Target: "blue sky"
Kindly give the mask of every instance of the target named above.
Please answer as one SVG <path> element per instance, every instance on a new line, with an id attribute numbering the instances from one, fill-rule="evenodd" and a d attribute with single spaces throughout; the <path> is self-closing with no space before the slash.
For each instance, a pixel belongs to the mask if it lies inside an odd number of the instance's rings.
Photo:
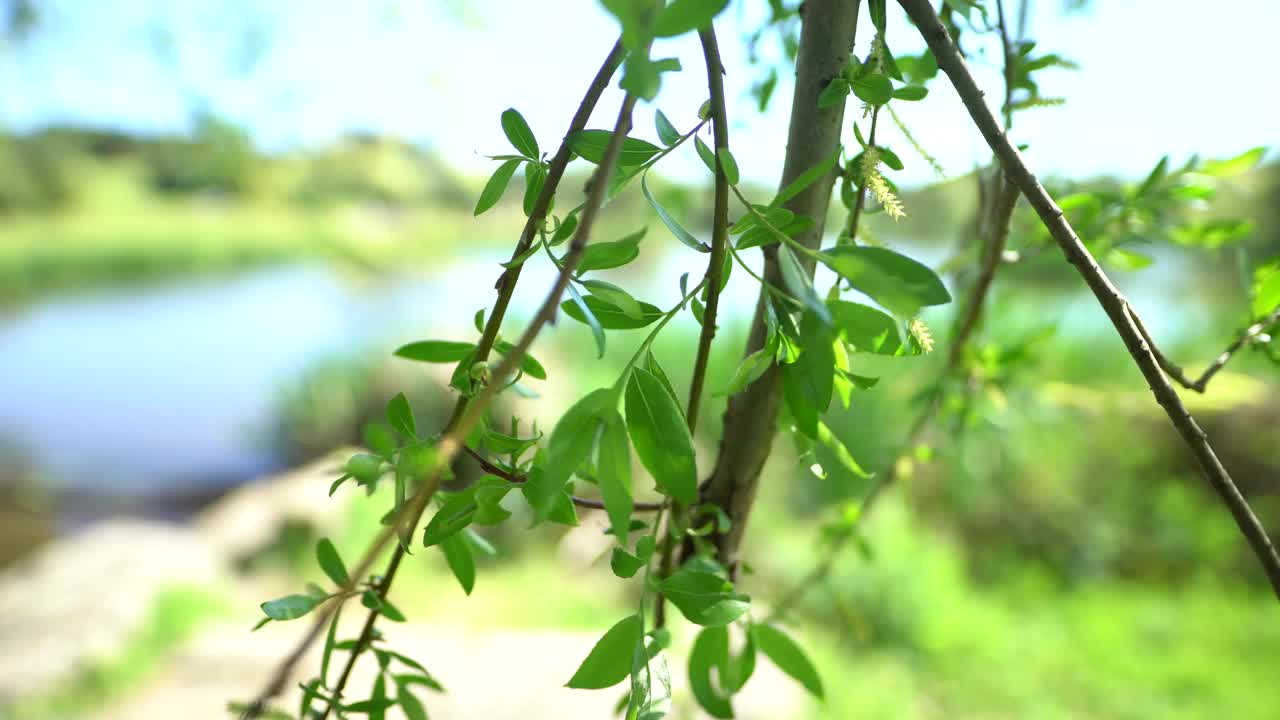
<path id="1" fill-rule="evenodd" d="M 115 0 L 52 0 L 43 27 L 21 51 L 9 50 L 0 60 L 0 123 L 18 129 L 65 121 L 157 131 L 180 130 L 188 126 L 192 96 L 247 127 L 267 149 L 322 144 L 349 128 L 387 132 L 429 145 L 462 170 L 483 174 L 488 163 L 481 154 L 507 151 L 497 118 L 510 105 L 525 115 L 546 149 L 554 146 L 589 79 L 617 35 L 615 22 L 591 0 L 549 0 L 537 3 L 385 0 L 369 4 L 332 0 L 280 0 L 260 5 L 244 0 Z M 1063 16 L 1060 0 L 1034 0 L 1031 31 L 1042 49 L 1077 60 L 1080 70 L 1043 72 L 1043 93 L 1068 98 L 1067 106 L 1023 112 L 1014 130 L 1016 141 L 1030 144 L 1029 161 L 1040 172 L 1078 176 L 1106 173 L 1140 176 L 1163 154 L 1227 156 L 1280 139 L 1273 77 L 1279 68 L 1272 34 L 1280 19 L 1280 3 L 1251 0 L 1205 3 L 1186 0 L 1095 0 L 1090 11 Z M 790 87 L 784 80 L 768 113 L 759 115 L 746 94 L 758 71 L 746 66 L 741 38 L 761 14 L 763 2 L 736 0 L 717 22 L 725 57 L 734 152 L 745 175 L 772 185 L 783 153 Z M 951 89 L 938 80 L 924 103 L 898 103 L 899 114 L 950 174 L 959 175 L 989 156 Z M 654 56 L 677 56 L 686 70 L 668 78 L 657 104 L 681 128 L 690 126 L 706 92 L 696 37 L 659 42 Z M 896 177 L 908 185 L 933 177 L 890 128 L 884 139 L 897 147 L 908 167 Z M 899 16 L 890 20 L 889 42 L 898 55 L 913 52 L 921 45 Z M 671 157 L 662 170 L 678 178 L 697 178 L 702 166 L 688 153 Z M 600 107 L 593 126 L 609 127 L 621 95 L 614 88 Z M 258 60 L 248 72 L 235 66 L 236 49 L 260 40 Z M 993 96 L 1001 89 L 995 69 L 978 57 L 973 67 Z M 639 107 L 636 134 L 652 137 L 653 106 Z M 864 53 L 871 34 L 863 33 L 857 51 Z"/>

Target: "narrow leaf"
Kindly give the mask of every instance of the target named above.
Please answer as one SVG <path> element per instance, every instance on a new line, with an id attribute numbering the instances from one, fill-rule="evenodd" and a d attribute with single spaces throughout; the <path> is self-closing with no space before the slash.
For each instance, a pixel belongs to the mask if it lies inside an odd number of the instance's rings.
<path id="1" fill-rule="evenodd" d="M 626 390 L 627 427 L 637 454 L 654 479 L 660 491 L 675 498 L 683 504 L 693 504 L 697 498 L 697 480 L 692 439 L 679 408 L 656 376 L 642 368 L 634 368 Z"/>
<path id="2" fill-rule="evenodd" d="M 416 361 L 445 363 L 459 361 L 467 357 L 475 347 L 472 343 L 444 341 L 436 341 L 421 341 L 408 344 L 397 349 L 394 353 L 397 356 Z"/>
<path id="3" fill-rule="evenodd" d="M 507 160 L 500 165 L 487 182 L 481 193 L 472 215 L 478 216 L 494 206 L 503 195 L 517 167 L 521 164 L 521 160 Z"/>
<path id="4" fill-rule="evenodd" d="M 476 572 L 474 559 L 471 548 L 463 535 L 459 533 L 451 536 L 443 541 L 440 545 L 452 572 L 466 594 L 470 595 L 474 587 Z"/>
<path id="5" fill-rule="evenodd" d="M 757 646 L 778 668 L 799 682 L 815 696 L 820 699 L 824 697 L 823 686 L 816 669 L 800 647 L 788 636 L 772 625 L 751 625 L 751 632 Z"/>
<path id="6" fill-rule="evenodd" d="M 643 632 L 643 620 L 637 615 L 632 615 L 620 621 L 607 631 L 595 645 L 568 683 L 567 687 L 577 689 L 603 689 L 617 684 L 630 676 L 633 653 L 641 643 Z"/>
<path id="7" fill-rule="evenodd" d="M 346 568 L 338 552 L 332 542 L 327 538 L 323 538 L 317 543 L 316 550 L 317 562 L 328 578 L 340 587 L 350 586 L 351 582 Z"/>
<path id="8" fill-rule="evenodd" d="M 698 240 L 686 229 L 656 200 L 647 187 L 647 173 L 641 180 L 642 193 L 663 223 L 679 241 L 691 248 L 700 252 L 710 252 L 710 248 Z"/>
<path id="9" fill-rule="evenodd" d="M 504 132 L 515 149 L 523 155 L 536 161 L 540 156 L 538 144 L 534 135 L 526 121 L 519 112 L 512 108 L 502 112 L 501 121 Z"/>

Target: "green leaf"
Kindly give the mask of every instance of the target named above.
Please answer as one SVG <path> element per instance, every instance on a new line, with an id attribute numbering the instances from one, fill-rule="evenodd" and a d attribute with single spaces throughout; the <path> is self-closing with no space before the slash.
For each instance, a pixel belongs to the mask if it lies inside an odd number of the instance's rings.
<path id="1" fill-rule="evenodd" d="M 820 700 L 824 697 L 822 682 L 815 667 L 802 650 L 791 638 L 773 626 L 753 624 L 750 631 L 757 646 L 778 668 L 796 680 Z"/>
<path id="2" fill-rule="evenodd" d="M 474 500 L 475 486 L 464 491 L 452 495 L 444 501 L 440 508 L 424 528 L 423 545 L 429 547 L 438 544 L 460 531 L 471 523 L 475 516 L 477 508 Z"/>
<path id="3" fill-rule="evenodd" d="M 578 216 L 577 209 L 569 213 L 561 222 L 559 226 L 554 233 L 549 245 L 553 247 L 561 244 L 570 238 L 576 229 L 578 224 Z"/>
<path id="4" fill-rule="evenodd" d="M 746 612 L 749 607 L 749 596 L 733 592 L 733 584 L 719 575 L 699 570 L 693 570 L 686 566 L 660 582 L 657 586 L 688 620 L 696 624 L 707 626 L 716 626 L 728 624 Z"/>
<path id="5" fill-rule="evenodd" d="M 862 468 L 853 457 L 842 440 L 833 434 L 829 427 L 824 423 L 818 421 L 816 438 L 821 443 L 832 453 L 839 464 L 847 471 L 854 476 L 863 479 L 870 479 L 874 476 Z"/>
<path id="6" fill-rule="evenodd" d="M 645 565 L 644 561 L 620 547 L 615 546 L 612 551 L 610 565 L 611 569 L 615 576 L 624 579 L 633 577 L 638 570 Z"/>
<path id="7" fill-rule="evenodd" d="M 820 94 L 818 100 L 818 106 L 823 109 L 837 106 L 842 104 L 851 91 L 851 87 L 849 81 L 842 76 L 838 76 L 833 78 Z"/>
<path id="8" fill-rule="evenodd" d="M 266 616 L 272 620 L 281 621 L 293 620 L 305 616 L 326 599 L 300 594 L 292 594 L 281 598 L 262 603 L 260 607 Z"/>
<path id="9" fill-rule="evenodd" d="M 323 538 L 317 543 L 316 550 L 317 562 L 328 578 L 340 587 L 350 586 L 351 582 L 346 568 L 338 552 L 332 542 L 327 538 Z"/>
<path id="10" fill-rule="evenodd" d="M 727 6 L 728 0 L 674 0 L 658 14 L 653 28 L 654 36 L 659 38 L 672 37 L 710 26 L 712 19 Z"/>
<path id="11" fill-rule="evenodd" d="M 919 262 L 885 248 L 864 246 L 838 246 L 822 250 L 821 260 L 854 287 L 894 313 L 903 316 L 915 315 L 922 306 L 942 305 L 951 301 L 951 297 L 942 282 L 932 270 Z"/>
<path id="12" fill-rule="evenodd" d="M 523 200 L 523 211 L 526 217 L 531 216 L 543 187 L 547 176 L 547 169 L 541 164 L 530 163 L 526 165 L 525 175 L 526 181 L 526 188 Z"/>
<path id="13" fill-rule="evenodd" d="M 688 676 L 690 689 L 700 706 L 710 715 L 717 718 L 733 718 L 734 714 L 729 696 L 718 689 L 712 675 L 713 668 L 723 678 L 725 669 L 729 661 L 729 641 L 728 628 L 721 626 L 703 628 L 696 638 L 689 655 L 688 664 Z"/>
<path id="14" fill-rule="evenodd" d="M 642 463 L 653 477 L 660 491 L 687 505 L 697 501 L 697 474 L 692 440 L 679 407 L 657 377 L 644 368 L 634 368 L 626 389 L 626 421 L 633 445 Z"/>
<path id="15" fill-rule="evenodd" d="M 365 453 L 357 453 L 350 457 L 344 467 L 345 472 L 364 485 L 371 485 L 379 479 L 383 472 L 383 461 L 380 457 Z"/>
<path id="16" fill-rule="evenodd" d="M 643 318 L 643 310 L 639 302 L 621 287 L 605 281 L 595 280 L 585 280 L 581 284 L 588 289 L 592 295 L 596 296 L 617 308 L 625 315 L 634 320 L 639 320 Z"/>
<path id="17" fill-rule="evenodd" d="M 320 676 L 321 683 L 324 684 L 328 676 L 328 672 L 336 640 L 337 627 L 341 616 L 341 604 L 335 610 L 329 624 L 323 649 Z"/>
<path id="18" fill-rule="evenodd" d="M 1280 259 L 1276 259 L 1255 269 L 1253 277 L 1252 293 L 1253 297 L 1252 308 L 1253 317 L 1257 319 L 1269 314 L 1280 306 Z"/>
<path id="19" fill-rule="evenodd" d="M 829 406 L 833 390 L 833 377 L 835 369 L 835 360 L 831 327 L 824 324 L 811 313 L 806 312 L 801 323 L 801 355 L 795 362 L 782 365 L 784 396 L 798 429 L 807 437 L 814 438 L 818 432 L 818 418 Z"/>
<path id="20" fill-rule="evenodd" d="M 680 400 L 669 378 L 653 354 L 651 350 L 646 350 L 644 363 L 642 367 L 650 372 L 657 378 L 664 388 L 677 408 L 681 408 Z"/>
<path id="21" fill-rule="evenodd" d="M 722 168 L 724 171 L 727 182 L 731 185 L 738 185 L 740 178 L 739 169 L 735 158 L 727 147 L 718 148 L 717 152 L 720 158 Z"/>
<path id="22" fill-rule="evenodd" d="M 720 680 L 723 687 L 730 694 L 735 694 L 741 690 L 754 673 L 756 662 L 756 644 L 748 631 L 746 641 L 741 653 L 736 656 L 731 656 L 726 664 L 722 669 Z"/>
<path id="23" fill-rule="evenodd" d="M 831 172 L 839 158 L 841 148 L 837 147 L 831 155 L 815 164 L 786 186 L 780 191 L 770 204 L 769 208 L 777 208 L 806 189 L 816 181 Z"/>
<path id="24" fill-rule="evenodd" d="M 654 305 L 644 302 L 639 302 L 642 313 L 640 318 L 632 318 L 619 308 L 593 295 L 589 295 L 582 299 L 587 309 L 596 319 L 601 327 L 611 329 L 638 329 L 651 324 L 665 314 Z M 582 308 L 572 301 L 566 301 L 560 305 L 566 315 L 579 322 L 588 323 Z"/>
<path id="25" fill-rule="evenodd" d="M 745 357 L 730 380 L 726 388 L 716 394 L 723 396 L 732 395 L 740 392 L 757 379 L 766 371 L 772 362 L 775 351 L 768 346 L 752 353 Z"/>
<path id="26" fill-rule="evenodd" d="M 567 141 L 571 150 L 591 163 L 598 164 L 602 161 L 605 150 L 613 134 L 610 130 L 582 130 L 568 136 Z M 646 141 L 637 138 L 625 137 L 623 141 L 617 164 L 623 167 L 641 165 L 659 153 L 663 149 Z"/>
<path id="27" fill-rule="evenodd" d="M 896 153 L 886 146 L 878 146 L 882 162 L 891 169 L 900 171 L 904 168 L 904 164 Z"/>
<path id="28" fill-rule="evenodd" d="M 835 325 L 842 333 L 846 341 L 858 351 L 886 355 L 899 355 L 902 347 L 897 324 L 892 318 L 881 311 L 866 305 L 840 300 L 835 300 L 828 303 Z"/>
<path id="29" fill-rule="evenodd" d="M 1152 264 L 1152 258 L 1146 255 L 1133 251 L 1121 248 L 1113 248 L 1106 253 L 1106 259 L 1109 264 L 1126 271 L 1135 271 L 1146 267 Z"/>
<path id="30" fill-rule="evenodd" d="M 1237 174 L 1253 167 L 1261 160 L 1266 151 L 1266 147 L 1256 147 L 1229 159 L 1207 161 L 1200 169 L 1201 173 L 1217 177 L 1225 177 Z"/>
<path id="31" fill-rule="evenodd" d="M 642 230 L 616 241 L 592 243 L 585 248 L 576 272 L 579 276 L 592 270 L 616 268 L 627 264 L 634 260 L 639 254 L 639 243 L 646 230 Z"/>
<path id="32" fill-rule="evenodd" d="M 606 337 L 603 326 L 589 303 L 581 295 L 571 282 L 567 287 L 567 289 L 572 299 L 562 302 L 561 309 L 572 318 L 589 326 L 592 332 L 598 352 L 598 358 L 603 358 L 606 347 Z"/>
<path id="33" fill-rule="evenodd" d="M 581 464 L 589 457 L 594 446 L 598 427 L 603 418 L 613 410 L 617 398 L 611 389 L 603 388 L 593 391 L 582 397 L 562 415 L 551 434 L 546 452 L 544 467 L 547 487 L 555 491 L 554 495 L 549 491 L 538 494 L 531 502 L 538 520 L 546 519 L 551 512 L 556 495 L 561 494 L 564 485 Z"/>
<path id="34" fill-rule="evenodd" d="M 697 153 L 713 176 L 717 174 L 716 165 L 715 154 L 700 137 L 695 136 L 695 146 Z"/>
<path id="35" fill-rule="evenodd" d="M 871 105 L 876 106 L 882 105 L 890 101 L 893 96 L 893 88 L 890 79 L 884 75 L 876 73 L 869 73 L 854 81 L 852 88 L 854 93 L 858 98 Z"/>
<path id="36" fill-rule="evenodd" d="M 607 631 L 595 645 L 568 683 L 567 687 L 577 689 L 603 689 L 617 684 L 630 676 L 633 654 L 642 641 L 643 621 L 638 615 L 631 615 L 617 623 Z"/>
<path id="37" fill-rule="evenodd" d="M 662 83 L 661 74 L 665 72 L 678 71 L 682 68 L 677 58 L 651 59 L 648 47 L 633 48 L 628 54 L 623 66 L 623 74 L 618 86 L 628 93 L 647 101 L 652 101 L 658 94 Z"/>
<path id="38" fill-rule="evenodd" d="M 395 351 L 394 355 L 415 361 L 444 363 L 460 361 L 467 357 L 476 346 L 471 343 L 432 340 L 415 342 L 402 346 Z"/>
<path id="39" fill-rule="evenodd" d="M 502 127 L 508 139 L 516 150 L 526 157 L 536 160 L 540 157 L 538 144 L 534 135 L 526 121 L 516 109 L 510 108 L 502 113 L 501 120 Z"/>
<path id="40" fill-rule="evenodd" d="M 545 369 L 536 358 L 526 352 L 521 358 L 520 363 L 520 368 L 523 373 L 540 380 L 545 380 L 547 376 Z M 494 349 L 498 352 L 504 355 L 509 355 L 515 350 L 515 346 L 510 342 L 498 340 L 494 344 Z"/>
<path id="41" fill-rule="evenodd" d="M 407 720 L 428 720 L 428 716 L 424 707 L 420 700 L 408 689 L 408 683 L 399 683 L 398 687 L 397 700 Z"/>
<path id="42" fill-rule="evenodd" d="M 886 22 L 886 0 L 869 0 L 868 5 L 868 12 L 876 29 L 881 33 L 885 32 Z"/>
<path id="43" fill-rule="evenodd" d="M 384 617 L 395 622 L 405 622 L 407 618 L 390 601 L 378 595 L 373 589 L 367 589 L 361 595 L 361 604 L 365 607 L 376 612 Z"/>
<path id="44" fill-rule="evenodd" d="M 782 244 L 778 249 L 778 261 L 784 284 L 790 293 L 798 299 L 820 319 L 827 324 L 832 320 L 826 306 L 816 292 L 809 275 L 801 265 L 791 248 Z"/>
<path id="45" fill-rule="evenodd" d="M 710 248 L 698 240 L 675 219 L 653 196 L 647 187 L 647 173 L 641 180 L 642 193 L 663 223 L 679 241 L 691 248 L 700 252 L 710 252 Z"/>
<path id="46" fill-rule="evenodd" d="M 924 99 L 928 93 L 927 87 L 916 85 L 909 85 L 894 90 L 892 95 L 894 99 L 909 101 L 919 101 Z"/>
<path id="47" fill-rule="evenodd" d="M 494 206 L 503 195 L 515 171 L 522 161 L 518 160 L 509 160 L 502 163 L 495 171 L 487 182 L 481 193 L 473 212 L 473 216 L 478 216 Z"/>
<path id="48" fill-rule="evenodd" d="M 466 594 L 470 595 L 474 587 L 476 572 L 475 563 L 471 548 L 463 535 L 459 533 L 446 538 L 440 545 L 452 572 Z"/>
<path id="49" fill-rule="evenodd" d="M 674 145 L 679 142 L 682 136 L 671 123 L 662 111 L 659 108 L 655 113 L 655 123 L 657 133 L 660 139 L 665 145 L 670 146 Z"/>
<path id="50" fill-rule="evenodd" d="M 630 447 L 623 418 L 615 411 L 605 417 L 598 450 L 597 479 L 602 497 L 614 534 L 620 543 L 626 545 L 634 506 L 631 475 Z"/>
<path id="51" fill-rule="evenodd" d="M 388 402 L 386 413 L 389 424 L 407 438 L 416 438 L 416 422 L 410 406 L 404 393 L 399 393 Z"/>

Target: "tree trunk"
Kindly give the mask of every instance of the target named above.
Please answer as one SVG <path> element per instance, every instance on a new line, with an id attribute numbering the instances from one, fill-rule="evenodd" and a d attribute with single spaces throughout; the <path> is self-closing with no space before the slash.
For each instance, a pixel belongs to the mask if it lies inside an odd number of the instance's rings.
<path id="1" fill-rule="evenodd" d="M 796 78 L 781 188 L 835 153 L 839 145 L 844 115 L 843 104 L 823 109 L 818 107 L 818 97 L 827 84 L 843 70 L 852 50 L 859 3 L 846 0 L 810 0 L 802 6 L 802 29 L 796 65 Z M 724 432 L 715 469 L 702 491 L 702 502 L 716 504 L 728 514 L 733 523 L 727 533 L 713 537 L 719 560 L 735 574 L 739 563 L 739 550 L 762 470 L 770 452 L 782 399 L 781 375 L 775 364 L 742 392 L 731 397 L 724 419 Z M 814 249 L 821 243 L 831 192 L 839 169 L 834 169 L 783 205 L 794 213 L 813 218 L 815 224 L 796 239 Z M 746 350 L 747 355 L 763 347 L 766 339 L 765 304 L 769 298 L 763 289 L 759 296 Z M 776 259 L 776 245 L 764 247 L 765 279 L 776 286 L 783 286 Z M 802 258 L 811 274 L 812 260 Z"/>

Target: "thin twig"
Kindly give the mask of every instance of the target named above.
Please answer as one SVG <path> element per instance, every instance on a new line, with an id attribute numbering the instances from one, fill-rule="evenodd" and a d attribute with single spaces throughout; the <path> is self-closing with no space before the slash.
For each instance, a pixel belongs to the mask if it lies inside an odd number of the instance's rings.
<path id="1" fill-rule="evenodd" d="M 850 213 L 847 228 L 847 242 L 854 243 L 856 233 L 865 205 L 867 185 L 865 176 L 860 178 L 857 187 L 855 204 Z M 864 152 L 875 147 L 878 116 L 880 106 L 873 107 L 867 146 Z"/>
<path id="2" fill-rule="evenodd" d="M 818 100 L 829 82 L 846 68 L 853 44 L 853 30 L 860 3 L 847 0 L 806 0 L 795 64 L 795 80 L 784 164 L 779 187 L 785 187 L 818 164 L 829 159 L 837 150 L 844 125 L 844 104 L 820 108 Z M 759 485 L 761 471 L 770 452 L 782 403 L 781 373 L 773 363 L 760 377 L 730 398 L 724 416 L 722 436 L 714 470 L 702 487 L 699 502 L 718 506 L 730 517 L 729 531 L 708 537 L 720 562 L 735 576 L 738 570 L 740 549 Z M 813 226 L 797 234 L 796 240 L 810 250 L 820 245 L 836 173 L 835 168 L 781 205 L 789 211 L 815 220 Z M 761 288 L 743 355 L 763 349 L 768 333 L 766 319 L 771 301 L 768 288 Z M 782 284 L 777 258 L 778 247 L 762 246 L 765 280 L 774 285 Z M 815 263 L 810 256 L 801 257 L 802 266 L 810 273 Z"/>
<path id="3" fill-rule="evenodd" d="M 713 23 L 699 31 L 707 77 L 716 159 L 711 251 L 704 282 L 706 295 L 700 334 L 690 386 L 686 416 L 688 426 L 691 433 L 695 432 L 712 342 L 717 330 L 716 324 L 721 287 L 728 243 L 728 207 L 729 185 L 722 159 L 729 150 L 727 111 L 723 83 L 723 68 Z M 657 576 L 659 580 L 671 574 L 678 545 L 667 531 L 663 536 Z M 655 628 L 665 627 L 666 615 L 665 594 L 658 592 L 655 599 Z M 669 524 L 673 513 L 678 511 L 673 509 L 664 520 Z"/>
<path id="4" fill-rule="evenodd" d="M 1262 566 L 1276 594 L 1280 599 L 1280 558 L 1262 526 L 1208 442 L 1205 434 L 1185 408 L 1135 321 L 1136 312 L 1099 266 L 1066 219 L 1063 212 L 1027 167 L 1018 151 L 1001 130 L 974 79 L 930 4 L 925 0 L 899 0 L 900 4 L 912 19 L 961 98 L 975 124 L 1001 162 L 1006 174 L 1028 200 L 1070 263 L 1074 265 L 1108 316 L 1149 385 L 1155 397 L 1196 458 L 1208 480 L 1229 510 Z"/>
<path id="5" fill-rule="evenodd" d="M 1135 313 L 1131 312 L 1130 316 L 1162 369 L 1173 380 L 1186 388 L 1202 394 L 1206 391 L 1209 382 L 1232 358 L 1244 346 L 1254 341 L 1270 327 L 1280 322 L 1280 305 L 1270 313 L 1253 323 L 1238 336 L 1233 341 L 1203 372 L 1197 379 L 1191 380 L 1181 367 L 1171 361 L 1162 353 L 1142 321 Z"/>
<path id="6" fill-rule="evenodd" d="M 728 234 L 728 181 L 720 160 L 729 150 L 727 113 L 722 77 L 723 71 L 714 28 L 710 26 L 699 31 L 707 72 L 717 165 L 715 176 L 712 245 L 706 276 L 706 294 L 701 331 L 690 388 L 687 413 L 687 421 L 691 432 L 695 430 L 711 345 L 716 333 L 716 323 Z"/>
<path id="7" fill-rule="evenodd" d="M 528 479 L 526 475 L 516 473 L 496 465 L 471 448 L 464 445 L 463 451 L 474 459 L 484 471 L 512 483 L 519 484 L 525 483 Z M 606 509 L 602 501 L 571 495 L 571 499 L 574 504 L 580 507 L 592 509 Z M 633 508 L 638 511 L 658 511 L 664 507 L 664 502 L 654 502 L 636 501 Z"/>
<path id="8" fill-rule="evenodd" d="M 562 142 L 549 165 L 547 177 L 512 254 L 513 261 L 525 253 L 542 226 L 572 154 L 567 142 Z M 523 262 L 504 271 L 495 284 L 498 296 L 471 359 L 473 363 L 486 361 L 499 332 L 523 266 Z M 590 84 L 571 122 L 566 136 L 584 128 L 609 81 L 621 63 L 624 53 L 620 39 L 613 47 Z M 356 643 L 350 653 L 332 693 L 332 698 L 339 699 L 361 653 L 370 645 L 379 612 L 371 609 Z M 398 543 L 376 590 L 379 600 L 386 599 L 405 551 L 404 543 Z M 458 399 L 444 432 L 452 431 L 467 405 L 467 396 Z M 416 527 L 426 506 L 425 502 L 406 526 Z M 332 702 L 326 709 L 325 719 L 332 709 Z"/>
<path id="9" fill-rule="evenodd" d="M 350 592 L 358 580 L 370 571 L 371 566 L 393 537 L 399 536 L 403 527 L 415 526 L 439 484 L 441 470 L 449 465 L 465 442 L 465 438 L 481 419 L 489 404 L 515 370 L 542 328 L 554 317 L 561 297 L 589 239 L 594 220 L 603 202 L 607 179 L 616 163 L 623 139 L 630 127 L 635 98 L 628 94 L 619 113 L 615 129 L 596 172 L 597 181 L 593 185 L 573 239 L 553 288 L 537 314 L 515 346 L 492 373 L 490 381 L 471 402 L 459 405 L 450 421 L 449 429 L 438 442 L 436 464 L 415 494 L 369 547 L 351 575 L 353 585 L 342 589 Z M 298 661 L 323 630 L 337 605 L 331 602 L 323 608 L 312 628 L 276 671 L 272 679 L 241 717 L 259 718 L 268 702 L 283 690 Z M 597 78 L 600 91 L 588 94 L 592 107 L 620 61 L 620 46 L 616 46 Z M 373 624 L 366 623 L 369 633 L 363 633 L 348 663 L 354 664 L 356 651 L 367 645 Z M 500 292 L 509 292 L 510 283 L 503 283 Z M 398 567 L 398 558 L 394 558 L 389 570 Z M 590 115 L 580 107 L 579 116 Z M 562 145 L 562 151 L 568 159 L 567 148 Z"/>
<path id="10" fill-rule="evenodd" d="M 921 442 L 940 409 L 944 384 L 960 370 L 963 353 L 980 321 L 995 276 L 999 268 L 1009 235 L 1012 217 L 1019 195 L 1018 190 L 998 168 L 990 182 L 997 188 L 994 203 L 981 202 L 978 215 L 978 230 L 986 239 L 981 257 L 979 273 L 969 292 L 967 301 L 956 317 L 950 339 L 947 359 L 936 383 L 927 397 L 906 438 L 888 466 L 875 477 L 859 503 L 857 518 L 834 537 L 815 566 L 777 602 L 770 614 L 770 620 L 782 616 L 798 603 L 810 589 L 825 581 L 846 544 L 858 534 L 862 524 L 886 489 L 896 482 L 901 461 Z M 1002 42 L 1005 48 L 1005 100 L 1008 108 L 1012 90 L 1012 81 L 1010 45 L 1001 23 Z M 850 235 L 856 230 L 856 218 L 851 218 Z M 1012 112 L 1006 114 L 1006 127 L 1012 123 Z M 983 187 L 982 176 L 978 173 L 979 187 Z"/>
<path id="11" fill-rule="evenodd" d="M 853 522 L 834 537 L 815 566 L 776 603 L 770 614 L 770 619 L 781 617 L 799 602 L 810 589 L 825 580 L 833 569 L 835 561 L 849 541 L 856 536 L 862 524 L 886 489 L 896 482 L 899 470 L 899 461 L 920 443 L 941 406 L 943 383 L 960 369 L 962 356 L 979 322 L 1009 234 L 1011 218 L 1018 196 L 1016 187 L 996 177 L 1001 186 L 998 202 L 993 208 L 996 216 L 985 223 L 989 230 L 979 274 L 970 292 L 965 309 L 960 316 L 950 342 L 948 358 L 934 387 L 891 463 L 875 477 L 858 505 L 859 514 Z"/>

